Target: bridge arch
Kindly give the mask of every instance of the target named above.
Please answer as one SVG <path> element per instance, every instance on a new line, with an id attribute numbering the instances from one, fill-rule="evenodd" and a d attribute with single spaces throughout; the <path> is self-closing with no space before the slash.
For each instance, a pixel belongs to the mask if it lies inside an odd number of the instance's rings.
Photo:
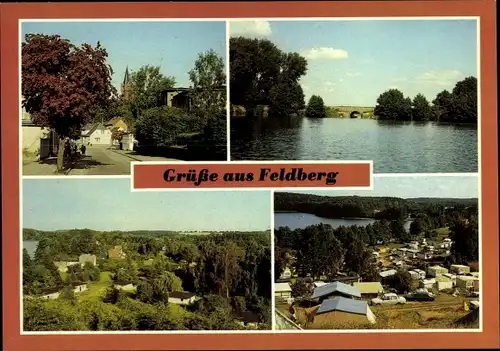
<path id="1" fill-rule="evenodd" d="M 356 110 L 355 110 L 351 112 L 349 116 L 351 117 L 349 118 L 360 118 L 362 115 L 362 113 Z"/>

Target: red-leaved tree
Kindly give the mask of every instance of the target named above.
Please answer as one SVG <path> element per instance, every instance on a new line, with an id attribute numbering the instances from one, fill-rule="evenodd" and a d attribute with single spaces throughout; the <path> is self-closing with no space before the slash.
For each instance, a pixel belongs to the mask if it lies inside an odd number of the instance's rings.
<path id="1" fill-rule="evenodd" d="M 38 126 L 53 128 L 60 138 L 57 159 L 57 170 L 62 172 L 64 161 L 64 137 L 77 138 L 80 134 L 81 128 L 94 107 L 105 105 L 116 91 L 111 83 L 112 69 L 107 63 L 107 52 L 99 43 L 94 47 L 86 43 L 78 46 L 63 38 L 58 35 L 27 34 L 22 45 L 22 84 L 23 104 L 27 112 L 31 114 L 33 122 Z"/>

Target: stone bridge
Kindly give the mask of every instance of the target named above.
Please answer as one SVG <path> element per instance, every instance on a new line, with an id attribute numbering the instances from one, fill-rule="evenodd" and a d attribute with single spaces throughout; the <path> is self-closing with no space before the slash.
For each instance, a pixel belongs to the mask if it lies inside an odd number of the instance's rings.
<path id="1" fill-rule="evenodd" d="M 373 116 L 374 108 L 375 107 L 351 106 L 332 106 L 337 112 L 340 115 L 338 116 L 354 118 L 365 117 Z"/>

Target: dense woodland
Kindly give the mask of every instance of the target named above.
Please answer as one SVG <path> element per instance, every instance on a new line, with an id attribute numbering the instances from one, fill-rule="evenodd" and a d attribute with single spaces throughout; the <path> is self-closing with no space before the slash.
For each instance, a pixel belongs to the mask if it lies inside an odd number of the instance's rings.
<path id="1" fill-rule="evenodd" d="M 399 89 L 390 89 L 384 92 L 378 97 L 374 112 L 378 119 L 383 120 L 416 121 L 435 121 L 455 123 L 464 123 L 477 124 L 478 112 L 478 108 L 477 104 L 478 96 L 477 78 L 470 76 L 456 83 L 451 92 L 444 90 L 437 94 L 431 104 L 423 94 L 417 94 L 414 98 L 406 97 Z"/>
<path id="2" fill-rule="evenodd" d="M 325 218 L 344 218 L 349 217 L 382 219 L 391 220 L 409 216 L 416 217 L 416 212 L 422 211 L 426 212 L 434 210 L 439 211 L 445 207 L 449 207 L 458 206 L 459 208 L 468 207 L 469 211 L 473 211 L 477 212 L 477 199 L 416 198 L 407 199 L 392 197 L 376 197 L 342 196 L 336 197 L 294 193 L 276 192 L 274 199 L 274 210 L 278 212 L 300 212 L 313 214 Z"/>
<path id="3" fill-rule="evenodd" d="M 424 238 L 435 239 L 439 228 L 450 228 L 450 237 L 454 243 L 446 260 L 450 263 L 466 263 L 478 260 L 478 214 L 477 199 L 410 199 L 375 197 L 328 197 L 305 194 L 275 193 L 275 209 L 327 215 L 329 218 L 368 217 L 380 219 L 366 226 L 356 226 L 333 228 L 329 225 L 321 224 L 293 230 L 284 226 L 275 230 L 275 275 L 279 276 L 286 266 L 292 266 L 300 276 L 304 277 L 310 274 L 313 279 L 325 276 L 330 279 L 336 276 L 339 271 L 359 274 L 364 281 L 379 281 L 377 265 L 370 248 L 379 244 L 404 243 Z M 404 228 L 409 215 L 413 220 L 408 231 Z"/>
<path id="4" fill-rule="evenodd" d="M 200 330 L 215 329 L 220 330 L 245 329 L 235 320 L 245 312 L 249 312 L 258 317 L 262 328 L 270 329 L 271 269 L 269 232 L 230 232 L 214 234 L 178 234 L 171 232 L 100 232 L 86 229 L 49 232 L 24 229 L 24 240 L 39 240 L 33 260 L 24 249 L 23 264 L 23 288 L 25 296 L 31 297 L 56 291 L 62 292 L 57 300 L 24 299 L 24 330 Z M 97 255 L 97 266 L 87 263 L 83 266 L 70 266 L 64 278 L 54 265 L 54 261 L 77 261 L 80 253 L 88 253 Z M 189 291 L 197 294 L 198 300 L 192 305 L 182 307 L 168 302 L 169 293 L 174 291 Z M 106 285 L 105 293 L 99 295 L 84 293 L 74 294 L 70 286 L 80 282 Z M 107 250 L 115 245 L 121 245 L 126 255 L 125 259 L 107 259 Z M 133 284 L 138 287 L 135 292 L 119 291 L 113 284 Z M 103 281 L 104 276 L 110 276 L 109 282 Z"/>

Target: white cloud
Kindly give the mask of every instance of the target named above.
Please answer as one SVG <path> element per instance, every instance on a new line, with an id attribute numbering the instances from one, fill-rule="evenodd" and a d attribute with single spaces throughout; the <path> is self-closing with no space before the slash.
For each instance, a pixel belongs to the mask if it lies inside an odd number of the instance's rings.
<path id="1" fill-rule="evenodd" d="M 345 80 L 343 78 L 339 78 L 339 82 L 343 82 Z"/>
<path id="2" fill-rule="evenodd" d="M 416 77 L 416 80 L 425 83 L 437 85 L 442 86 L 446 86 L 455 84 L 459 80 L 465 77 L 463 73 L 457 70 L 447 70 L 439 71 L 431 70 L 433 71 L 428 71 Z"/>
<path id="3" fill-rule="evenodd" d="M 303 85 L 301 86 L 304 91 L 306 91 L 310 90 L 310 87 L 306 85 Z"/>
<path id="4" fill-rule="evenodd" d="M 266 37 L 272 34 L 271 24 L 268 21 L 257 20 L 253 21 L 230 21 L 230 35 L 233 37 L 241 36 L 248 37 Z"/>
<path id="5" fill-rule="evenodd" d="M 345 75 L 349 77 L 361 76 L 361 73 L 359 72 L 346 72 Z"/>
<path id="6" fill-rule="evenodd" d="M 335 85 L 335 83 L 330 81 L 325 81 L 323 84 L 326 86 L 331 86 Z"/>
<path id="7" fill-rule="evenodd" d="M 302 56 L 309 60 L 329 60 L 344 59 L 348 58 L 348 52 L 342 49 L 337 49 L 330 47 L 322 47 L 318 48 L 313 48 L 302 51 Z"/>

